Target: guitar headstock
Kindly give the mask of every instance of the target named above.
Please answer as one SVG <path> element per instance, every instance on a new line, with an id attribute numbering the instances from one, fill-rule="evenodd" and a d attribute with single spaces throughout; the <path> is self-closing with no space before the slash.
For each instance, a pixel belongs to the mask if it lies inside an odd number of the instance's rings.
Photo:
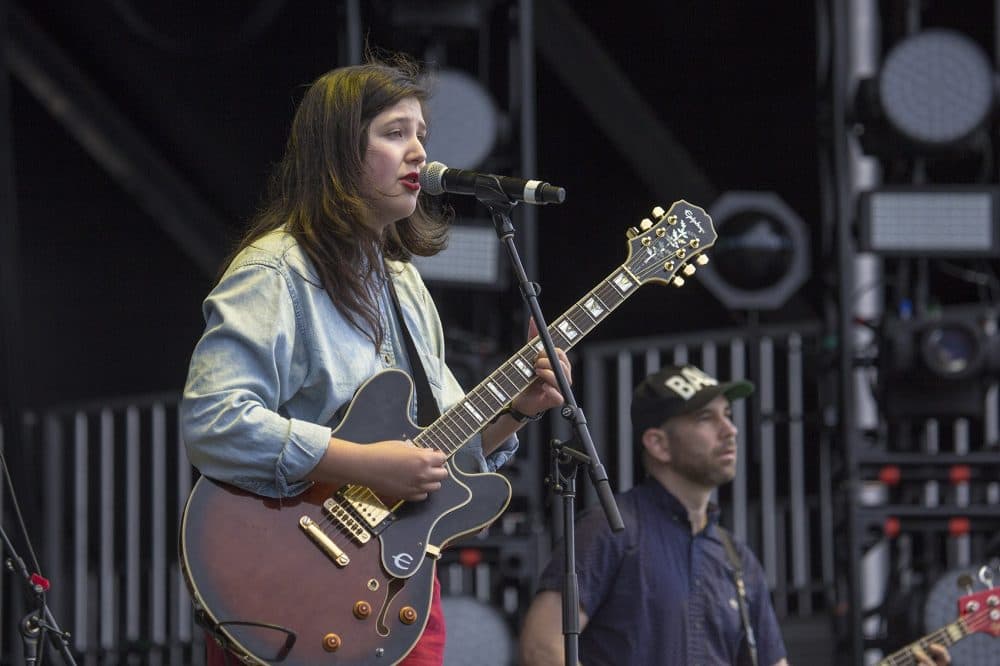
<path id="1" fill-rule="evenodd" d="M 981 632 L 986 633 L 994 637 L 1000 637 L 1000 587 L 992 588 L 963 596 L 958 601 L 959 612 L 969 633 Z"/>
<path id="2" fill-rule="evenodd" d="M 705 210 L 684 200 L 678 200 L 665 213 L 661 207 L 654 208 L 652 219 L 644 219 L 638 228 L 634 227 L 628 230 L 629 246 L 629 256 L 626 267 L 640 283 L 656 281 L 682 286 L 685 278 L 693 275 L 697 265 L 705 265 L 709 258 L 703 253 L 716 242 L 717 236 L 711 218 Z"/>

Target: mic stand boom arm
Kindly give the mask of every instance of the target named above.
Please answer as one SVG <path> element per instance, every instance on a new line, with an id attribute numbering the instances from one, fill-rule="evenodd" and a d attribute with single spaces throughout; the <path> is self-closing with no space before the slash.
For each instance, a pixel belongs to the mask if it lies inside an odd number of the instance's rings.
<path id="1" fill-rule="evenodd" d="M 576 437 L 583 443 L 589 474 L 610 527 L 615 532 L 623 531 L 624 525 L 610 486 L 606 470 L 600 461 L 588 428 L 584 413 L 577 404 L 569 382 L 557 358 L 554 345 L 538 301 L 538 285 L 528 279 L 513 239 L 514 231 L 510 214 L 517 202 L 510 199 L 503 191 L 497 178 L 478 174 L 475 185 L 475 197 L 488 208 L 499 239 L 506 248 L 511 265 L 519 284 L 522 298 L 530 310 L 538 329 L 538 334 L 549 359 L 565 402 L 561 410 L 562 416 L 570 422 Z M 563 627 L 566 643 L 566 665 L 576 666 L 577 639 L 579 634 L 579 627 L 578 598 L 578 589 L 564 590 L 563 605 Z M 567 560 L 572 564 L 573 542 L 566 541 Z M 567 575 L 567 583 L 576 583 L 575 570 L 572 576 Z M 564 516 L 564 522 L 575 520 L 574 515 Z M 571 512 L 574 504 L 568 501 L 568 506 Z"/>

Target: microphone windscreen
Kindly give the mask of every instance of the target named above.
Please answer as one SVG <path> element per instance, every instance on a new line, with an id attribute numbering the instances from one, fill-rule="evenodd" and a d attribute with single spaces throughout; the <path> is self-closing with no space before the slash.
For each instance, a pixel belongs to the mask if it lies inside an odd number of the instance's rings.
<path id="1" fill-rule="evenodd" d="M 445 193 L 443 180 L 444 174 L 448 167 L 444 164 L 436 161 L 425 165 L 420 169 L 419 176 L 419 183 L 424 191 L 431 195 L 439 195 Z"/>

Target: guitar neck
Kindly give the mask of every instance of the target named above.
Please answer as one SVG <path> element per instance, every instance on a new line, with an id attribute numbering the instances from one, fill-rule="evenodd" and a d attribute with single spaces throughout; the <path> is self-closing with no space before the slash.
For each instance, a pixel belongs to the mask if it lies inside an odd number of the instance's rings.
<path id="1" fill-rule="evenodd" d="M 468 441 L 494 419 L 503 408 L 535 378 L 533 368 L 534 360 L 543 347 L 539 337 L 535 337 L 454 406 L 448 410 L 414 439 L 420 445 L 435 448 L 451 457 Z M 567 350 L 574 346 L 637 289 L 642 284 L 622 265 L 550 325 L 547 329 L 555 346 Z"/>
<path id="2" fill-rule="evenodd" d="M 967 637 L 970 633 L 967 625 L 966 618 L 961 618 L 931 633 L 908 645 L 878 662 L 878 666 L 905 666 L 916 664 L 917 660 L 913 650 L 919 646 L 924 652 L 928 652 L 928 646 L 937 643 L 947 648 Z"/>

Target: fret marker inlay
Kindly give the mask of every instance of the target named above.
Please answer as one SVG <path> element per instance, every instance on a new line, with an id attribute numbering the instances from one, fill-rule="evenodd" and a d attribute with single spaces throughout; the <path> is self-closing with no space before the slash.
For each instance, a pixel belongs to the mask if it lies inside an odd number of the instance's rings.
<path id="1" fill-rule="evenodd" d="M 491 381 L 486 384 L 488 388 L 493 394 L 501 403 L 505 403 L 509 399 L 507 395 L 500 390 L 494 382 Z"/>
<path id="2" fill-rule="evenodd" d="M 462 403 L 466 409 L 473 417 L 477 422 L 482 423 L 484 419 L 481 413 L 472 406 L 467 400 Z"/>
<path id="3" fill-rule="evenodd" d="M 604 313 L 604 309 L 595 298 L 589 298 L 584 304 L 585 309 L 596 319 L 600 317 Z"/>
<path id="4" fill-rule="evenodd" d="M 579 334 L 578 330 L 568 321 L 564 320 L 558 324 L 558 328 L 568 341 L 573 341 Z"/>
<path id="5" fill-rule="evenodd" d="M 526 377 L 531 377 L 533 373 L 533 368 L 525 363 L 522 359 L 518 358 L 513 361 L 518 370 Z"/>
<path id="6" fill-rule="evenodd" d="M 622 273 L 617 274 L 613 280 L 615 284 L 622 292 L 626 292 L 630 290 L 633 285 L 632 281 L 628 277 L 624 272 L 620 272 Z"/>

